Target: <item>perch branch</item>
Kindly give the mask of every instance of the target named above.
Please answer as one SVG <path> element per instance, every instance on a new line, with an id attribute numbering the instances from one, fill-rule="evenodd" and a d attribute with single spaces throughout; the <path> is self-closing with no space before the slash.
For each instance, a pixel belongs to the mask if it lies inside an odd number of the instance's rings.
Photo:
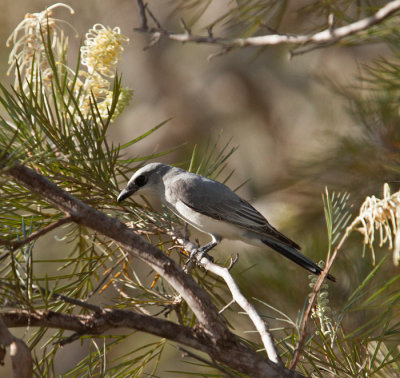
<path id="1" fill-rule="evenodd" d="M 232 267 L 225 268 L 213 263 L 204 256 L 198 263 L 205 269 L 224 279 L 224 280 L 232 294 L 233 299 L 247 314 L 253 323 L 259 333 L 269 359 L 278 364 L 282 364 L 274 343 L 272 336 L 269 331 L 266 323 L 257 312 L 254 307 L 241 292 L 237 284 L 230 273 L 230 268 Z M 198 248 L 195 244 L 174 233 L 174 235 L 171 234 L 175 239 L 184 249 L 190 253 Z"/>

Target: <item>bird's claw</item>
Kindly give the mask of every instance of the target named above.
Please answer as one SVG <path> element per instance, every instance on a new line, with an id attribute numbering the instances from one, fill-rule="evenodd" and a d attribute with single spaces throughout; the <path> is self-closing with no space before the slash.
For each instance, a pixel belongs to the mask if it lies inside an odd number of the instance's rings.
<path id="1" fill-rule="evenodd" d="M 192 252 L 189 258 L 189 261 L 193 261 L 195 258 L 200 262 L 204 256 L 206 258 L 212 263 L 214 262 L 214 258 L 207 253 L 207 249 L 199 248 L 198 248 L 193 251 Z"/>
<path id="2" fill-rule="evenodd" d="M 214 258 L 205 251 L 200 251 L 200 255 L 198 259 L 198 261 L 201 261 L 203 257 L 207 258 L 211 263 L 214 263 Z"/>

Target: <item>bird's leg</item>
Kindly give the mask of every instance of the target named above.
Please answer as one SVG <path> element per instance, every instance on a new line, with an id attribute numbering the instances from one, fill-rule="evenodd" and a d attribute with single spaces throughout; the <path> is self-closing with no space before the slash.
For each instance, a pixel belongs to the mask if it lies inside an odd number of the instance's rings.
<path id="1" fill-rule="evenodd" d="M 209 251 L 217 245 L 218 243 L 214 241 L 211 241 L 205 245 L 192 251 L 190 258 L 190 259 L 194 259 L 196 255 L 200 254 L 198 258 L 198 262 L 199 261 L 204 257 L 208 258 L 212 263 L 214 260 L 212 256 L 208 255 L 207 251 L 208 252 Z"/>
<path id="2" fill-rule="evenodd" d="M 196 255 L 200 253 L 198 260 L 199 262 L 204 257 L 208 258 L 211 262 L 215 262 L 212 256 L 208 255 L 208 252 L 216 246 L 221 240 L 219 237 L 212 236 L 212 241 L 197 249 L 193 251 L 192 252 L 190 256 L 190 260 L 194 259 Z"/>
<path id="3" fill-rule="evenodd" d="M 189 240 L 189 236 L 188 223 L 185 222 L 184 229 L 184 236 L 185 240 Z"/>

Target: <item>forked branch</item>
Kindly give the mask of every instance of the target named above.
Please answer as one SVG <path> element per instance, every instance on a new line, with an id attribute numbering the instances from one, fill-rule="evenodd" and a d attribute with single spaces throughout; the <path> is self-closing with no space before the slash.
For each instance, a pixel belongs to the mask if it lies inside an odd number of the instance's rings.
<path id="1" fill-rule="evenodd" d="M 152 37 L 149 48 L 163 38 L 184 43 L 191 43 L 215 45 L 222 47 L 222 52 L 213 55 L 219 55 L 237 48 L 241 48 L 249 46 L 268 46 L 285 44 L 300 47 L 306 45 L 312 46 L 311 49 L 331 45 L 345 38 L 369 29 L 374 26 L 381 23 L 400 10 L 400 0 L 391 1 L 378 10 L 375 14 L 344 26 L 335 29 L 330 21 L 328 28 L 319 32 L 311 34 L 301 34 L 297 35 L 289 34 L 273 34 L 242 38 L 235 38 L 231 39 L 214 36 L 210 31 L 207 35 L 194 34 L 186 27 L 184 27 L 184 33 L 177 33 L 164 29 L 150 10 L 147 4 L 144 4 L 143 0 L 137 0 L 141 19 L 141 26 L 135 29 L 136 31 L 148 34 Z M 149 18 L 153 21 L 155 27 L 149 27 Z"/>
<path id="2" fill-rule="evenodd" d="M 229 267 L 225 268 L 213 263 L 204 256 L 198 263 L 205 269 L 222 278 L 227 285 L 232 295 L 233 299 L 246 313 L 252 321 L 260 336 L 269 359 L 277 364 L 282 364 L 274 343 L 273 338 L 269 331 L 268 326 L 258 313 L 255 308 L 241 292 L 237 284 L 231 274 Z M 197 246 L 185 238 L 182 238 L 176 234 L 172 235 L 175 239 L 189 254 L 197 249 Z"/>

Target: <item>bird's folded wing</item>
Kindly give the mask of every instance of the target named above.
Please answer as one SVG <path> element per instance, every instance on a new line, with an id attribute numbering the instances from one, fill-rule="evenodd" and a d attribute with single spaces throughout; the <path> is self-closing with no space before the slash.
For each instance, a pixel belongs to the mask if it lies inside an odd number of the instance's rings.
<path id="1" fill-rule="evenodd" d="M 187 179 L 185 183 L 175 182 L 176 194 L 183 203 L 195 211 L 212 218 L 230 223 L 266 238 L 276 239 L 299 250 L 300 248 L 296 243 L 282 234 L 269 224 L 262 214 L 246 201 L 242 199 L 224 185 L 214 181 L 199 181 L 194 185 L 187 185 Z"/>

